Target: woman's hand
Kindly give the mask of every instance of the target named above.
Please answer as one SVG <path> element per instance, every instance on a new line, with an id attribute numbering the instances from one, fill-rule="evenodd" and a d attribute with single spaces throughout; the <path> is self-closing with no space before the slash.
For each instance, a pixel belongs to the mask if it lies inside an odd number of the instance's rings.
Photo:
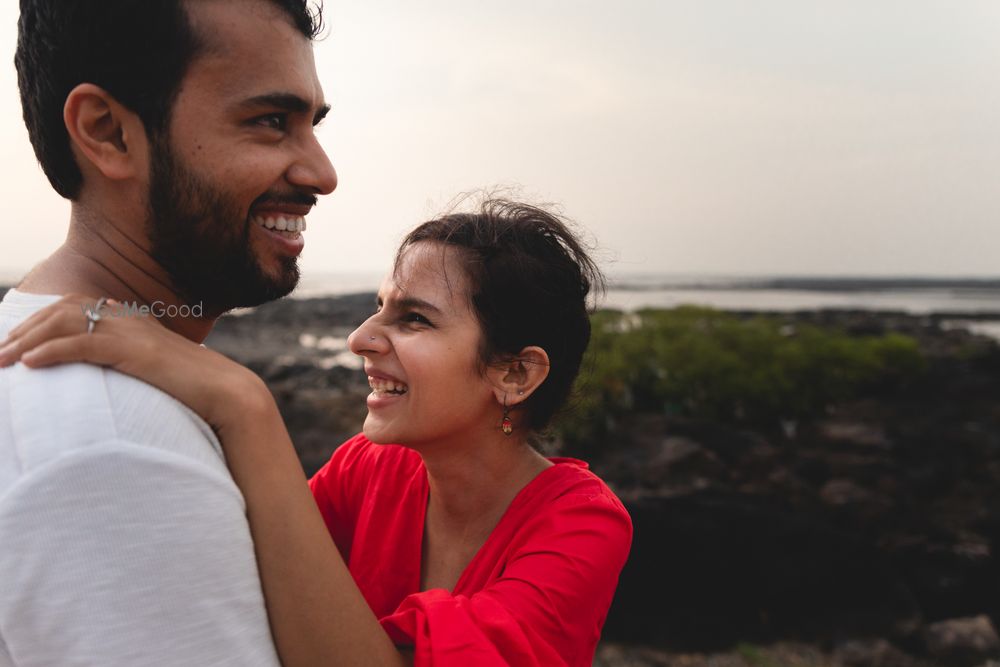
<path id="1" fill-rule="evenodd" d="M 129 310 L 122 304 L 109 299 L 100 310 L 101 317 L 89 334 L 87 312 L 96 306 L 97 299 L 76 295 L 69 295 L 34 314 L 9 332 L 8 338 L 0 344 L 0 368 L 20 361 L 32 369 L 72 362 L 84 362 L 108 367 L 142 380 L 171 395 L 192 409 L 221 434 L 231 425 L 245 419 L 250 411 L 265 408 L 274 402 L 262 380 L 248 369 L 218 353 L 197 344 L 169 330 L 153 317 Z"/>

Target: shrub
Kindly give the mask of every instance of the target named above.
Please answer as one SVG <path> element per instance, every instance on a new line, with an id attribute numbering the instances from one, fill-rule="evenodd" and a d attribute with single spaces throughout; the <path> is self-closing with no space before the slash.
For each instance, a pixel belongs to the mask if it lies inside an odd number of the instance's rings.
<path id="1" fill-rule="evenodd" d="M 576 390 L 576 410 L 557 421 L 556 431 L 569 443 L 593 442 L 611 433 L 620 419 L 632 412 L 657 412 L 759 427 L 777 427 L 781 420 L 802 420 L 821 414 L 832 404 L 877 391 L 893 390 L 923 371 L 924 360 L 916 340 L 905 335 L 853 336 L 838 330 L 803 324 L 790 324 L 780 318 L 763 316 L 746 318 L 707 308 L 686 306 L 668 310 L 652 309 L 631 313 L 600 311 L 593 316 L 593 337 Z"/>

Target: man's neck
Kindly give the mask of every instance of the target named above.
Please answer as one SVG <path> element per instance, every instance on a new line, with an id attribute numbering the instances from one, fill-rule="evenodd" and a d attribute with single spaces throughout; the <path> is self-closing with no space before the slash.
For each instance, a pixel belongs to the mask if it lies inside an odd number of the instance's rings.
<path id="1" fill-rule="evenodd" d="M 169 311 L 169 306 L 198 305 L 186 303 L 173 287 L 165 271 L 150 255 L 145 245 L 132 238 L 109 221 L 99 225 L 83 218 L 75 208 L 69 232 L 64 244 L 29 273 L 17 287 L 19 291 L 40 294 L 65 294 L 74 293 L 97 297 L 105 296 L 124 303 L 149 306 L 160 312 Z M 207 336 L 216 319 L 207 313 L 204 317 L 158 317 L 161 324 L 195 342 L 201 343 Z"/>

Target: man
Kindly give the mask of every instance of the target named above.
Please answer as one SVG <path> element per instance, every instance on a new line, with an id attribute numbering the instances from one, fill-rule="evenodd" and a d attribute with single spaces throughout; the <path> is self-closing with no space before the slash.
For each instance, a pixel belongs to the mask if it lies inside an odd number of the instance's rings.
<path id="1" fill-rule="evenodd" d="M 296 286 L 305 217 L 320 195 L 334 191 L 337 176 L 315 137 L 313 128 L 327 112 L 311 52 L 320 17 L 301 0 L 22 0 L 16 61 L 25 119 L 36 154 L 53 187 L 72 204 L 67 242 L 38 266 L 0 304 L 0 337 L 30 314 L 70 292 L 104 296 L 166 314 L 160 322 L 192 340 L 202 341 L 220 313 L 284 296 Z M 269 631 L 242 497 L 228 473 L 217 441 L 207 424 L 170 397 L 125 375 L 81 364 L 34 372 L 19 364 L 0 372 L 0 665 L 274 665 L 277 659 Z M 94 324 L 81 312 L 81 331 Z"/>

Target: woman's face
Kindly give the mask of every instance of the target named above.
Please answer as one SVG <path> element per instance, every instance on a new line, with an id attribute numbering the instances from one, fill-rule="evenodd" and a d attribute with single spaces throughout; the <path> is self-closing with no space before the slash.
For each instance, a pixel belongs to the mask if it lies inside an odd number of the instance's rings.
<path id="1" fill-rule="evenodd" d="M 501 417 L 501 407 L 497 402 L 491 385 L 478 364 L 481 328 L 470 304 L 468 279 L 461 263 L 462 252 L 436 242 L 418 242 L 403 253 L 397 272 L 384 280 L 378 294 L 378 311 L 349 336 L 350 350 L 365 358 L 365 368 L 372 390 L 367 400 L 369 412 L 364 424 L 364 435 L 376 443 L 418 446 L 423 443 L 443 444 L 450 440 L 467 443 L 480 432 L 497 430 Z"/>

